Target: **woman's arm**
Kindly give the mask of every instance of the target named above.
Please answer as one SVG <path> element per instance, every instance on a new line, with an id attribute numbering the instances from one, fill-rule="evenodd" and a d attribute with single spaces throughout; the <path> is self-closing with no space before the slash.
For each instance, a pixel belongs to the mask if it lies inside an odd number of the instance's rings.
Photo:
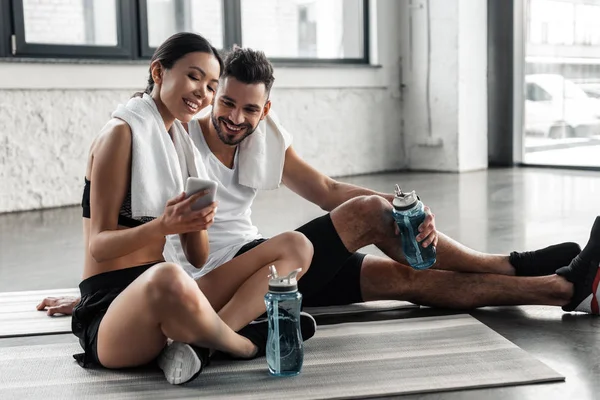
<path id="1" fill-rule="evenodd" d="M 201 231 L 183 234 L 180 235 L 180 239 L 184 253 L 188 261 L 196 268 L 201 268 L 207 261 L 210 250 L 208 236 L 206 229 Z"/>
<path id="2" fill-rule="evenodd" d="M 158 219 L 134 228 L 117 230 L 119 212 L 127 192 L 130 179 L 131 149 L 131 131 L 128 125 L 123 122 L 109 124 L 108 130 L 102 133 L 95 144 L 92 155 L 90 204 L 91 208 L 89 249 L 92 256 L 97 262 L 104 262 L 128 255 L 144 247 L 150 242 L 159 240 L 165 236 L 161 229 L 161 221 Z"/>
<path id="3" fill-rule="evenodd" d="M 205 231 L 212 221 L 216 204 L 194 212 L 191 207 L 205 192 L 195 194 L 186 199 L 184 192 L 168 201 L 163 214 L 154 220 L 140 226 L 128 229 L 117 229 L 119 212 L 130 183 L 131 147 L 131 129 L 125 122 L 118 122 L 113 124 L 100 136 L 93 149 L 91 173 L 91 187 L 90 200 L 91 212 L 89 249 L 92 256 L 97 262 L 104 262 L 128 255 L 146 246 L 152 241 L 163 240 L 166 235 L 193 233 L 194 240 L 186 239 L 191 262 L 198 266 L 202 266 L 208 255 L 208 242 Z"/>

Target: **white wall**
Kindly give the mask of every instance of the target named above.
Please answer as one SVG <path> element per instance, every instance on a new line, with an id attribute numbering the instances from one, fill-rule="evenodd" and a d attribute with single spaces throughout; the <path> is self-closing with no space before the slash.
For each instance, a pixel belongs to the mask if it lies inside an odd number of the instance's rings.
<path id="1" fill-rule="evenodd" d="M 126 101 L 133 92 L 144 88 L 147 75 L 147 65 L 118 65 L 18 63 L 0 62 L 0 212 L 34 209 L 79 204 L 88 147 L 117 104 Z M 378 23 L 373 28 L 373 41 L 379 44 L 373 50 L 374 61 L 382 67 L 354 66 L 316 68 L 276 68 L 276 81 L 273 96 L 275 109 L 285 125 L 294 135 L 294 146 L 306 160 L 325 173 L 335 176 L 402 169 L 406 166 L 402 141 L 402 118 L 400 98 L 400 75 L 401 35 L 399 28 L 400 3 L 393 0 L 372 1 Z"/>
<path id="2" fill-rule="evenodd" d="M 415 170 L 467 171 L 487 168 L 487 2 L 480 0 L 414 0 L 401 2 L 401 19 L 403 38 L 403 82 L 406 86 L 403 97 L 404 131 L 405 144 L 408 167 Z M 429 20 L 426 12 L 429 5 Z M 429 86 L 426 80 L 429 73 Z"/>
<path id="3" fill-rule="evenodd" d="M 459 86 L 459 111 L 458 138 L 459 148 L 458 171 L 468 171 L 484 169 L 488 167 L 488 152 L 487 83 L 487 2 L 479 0 L 462 0 L 459 4 L 459 56 L 460 70 L 458 82 Z"/>

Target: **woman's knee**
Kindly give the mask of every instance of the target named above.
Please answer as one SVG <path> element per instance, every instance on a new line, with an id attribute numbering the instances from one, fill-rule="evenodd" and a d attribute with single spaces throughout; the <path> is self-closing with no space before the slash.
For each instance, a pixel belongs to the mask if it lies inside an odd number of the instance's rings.
<path id="1" fill-rule="evenodd" d="M 281 234 L 283 245 L 281 249 L 284 257 L 290 257 L 298 265 L 293 269 L 302 268 L 301 274 L 304 274 L 308 269 L 312 261 L 314 250 L 313 246 L 309 239 L 302 233 L 294 231 L 295 232 L 288 232 Z"/>
<path id="2" fill-rule="evenodd" d="M 147 288 L 149 296 L 151 300 L 163 303 L 184 303 L 189 300 L 190 288 L 197 289 L 195 283 L 191 277 L 189 277 L 181 267 L 173 263 L 166 262 L 155 265 L 149 275 L 147 283 Z"/>

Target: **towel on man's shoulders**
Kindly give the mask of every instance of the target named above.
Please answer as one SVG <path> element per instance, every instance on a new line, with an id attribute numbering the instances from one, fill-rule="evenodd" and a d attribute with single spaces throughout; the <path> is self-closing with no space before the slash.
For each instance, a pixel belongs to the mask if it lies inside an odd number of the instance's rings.
<path id="1" fill-rule="evenodd" d="M 131 193 L 132 218 L 144 216 L 157 217 L 163 214 L 167 201 L 183 192 L 185 181 L 189 176 L 207 179 L 207 173 L 198 151 L 187 133 L 179 121 L 174 121 L 170 131 L 172 138 L 167 131 L 163 120 L 152 97 L 144 93 L 143 97 L 133 97 L 124 105 L 120 104 L 111 116 L 125 121 L 131 127 L 132 137 Z"/>
<path id="2" fill-rule="evenodd" d="M 277 189 L 282 181 L 282 177 L 286 151 L 292 141 L 292 135 L 282 126 L 273 110 L 270 110 L 269 114 L 261 121 L 254 132 L 240 143 L 238 149 L 239 174 L 238 183 L 248 187 L 260 190 L 268 190 Z M 211 107 L 207 107 L 198 116 L 203 116 L 211 112 Z M 199 140 L 192 135 L 193 140 Z"/>

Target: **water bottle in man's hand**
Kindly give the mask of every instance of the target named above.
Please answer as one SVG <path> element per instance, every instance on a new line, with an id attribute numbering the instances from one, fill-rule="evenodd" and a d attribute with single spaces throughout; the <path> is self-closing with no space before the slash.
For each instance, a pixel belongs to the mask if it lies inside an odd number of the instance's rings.
<path id="1" fill-rule="evenodd" d="M 415 191 L 408 193 L 403 193 L 399 186 L 396 185 L 393 203 L 393 216 L 399 228 L 402 239 L 402 246 L 405 257 L 412 268 L 419 270 L 427 269 L 435 263 L 436 259 L 436 252 L 435 247 L 431 244 L 425 248 L 415 239 L 419 232 L 419 227 L 423 222 L 427 215 L 424 210 L 424 205 L 419 199 Z"/>

